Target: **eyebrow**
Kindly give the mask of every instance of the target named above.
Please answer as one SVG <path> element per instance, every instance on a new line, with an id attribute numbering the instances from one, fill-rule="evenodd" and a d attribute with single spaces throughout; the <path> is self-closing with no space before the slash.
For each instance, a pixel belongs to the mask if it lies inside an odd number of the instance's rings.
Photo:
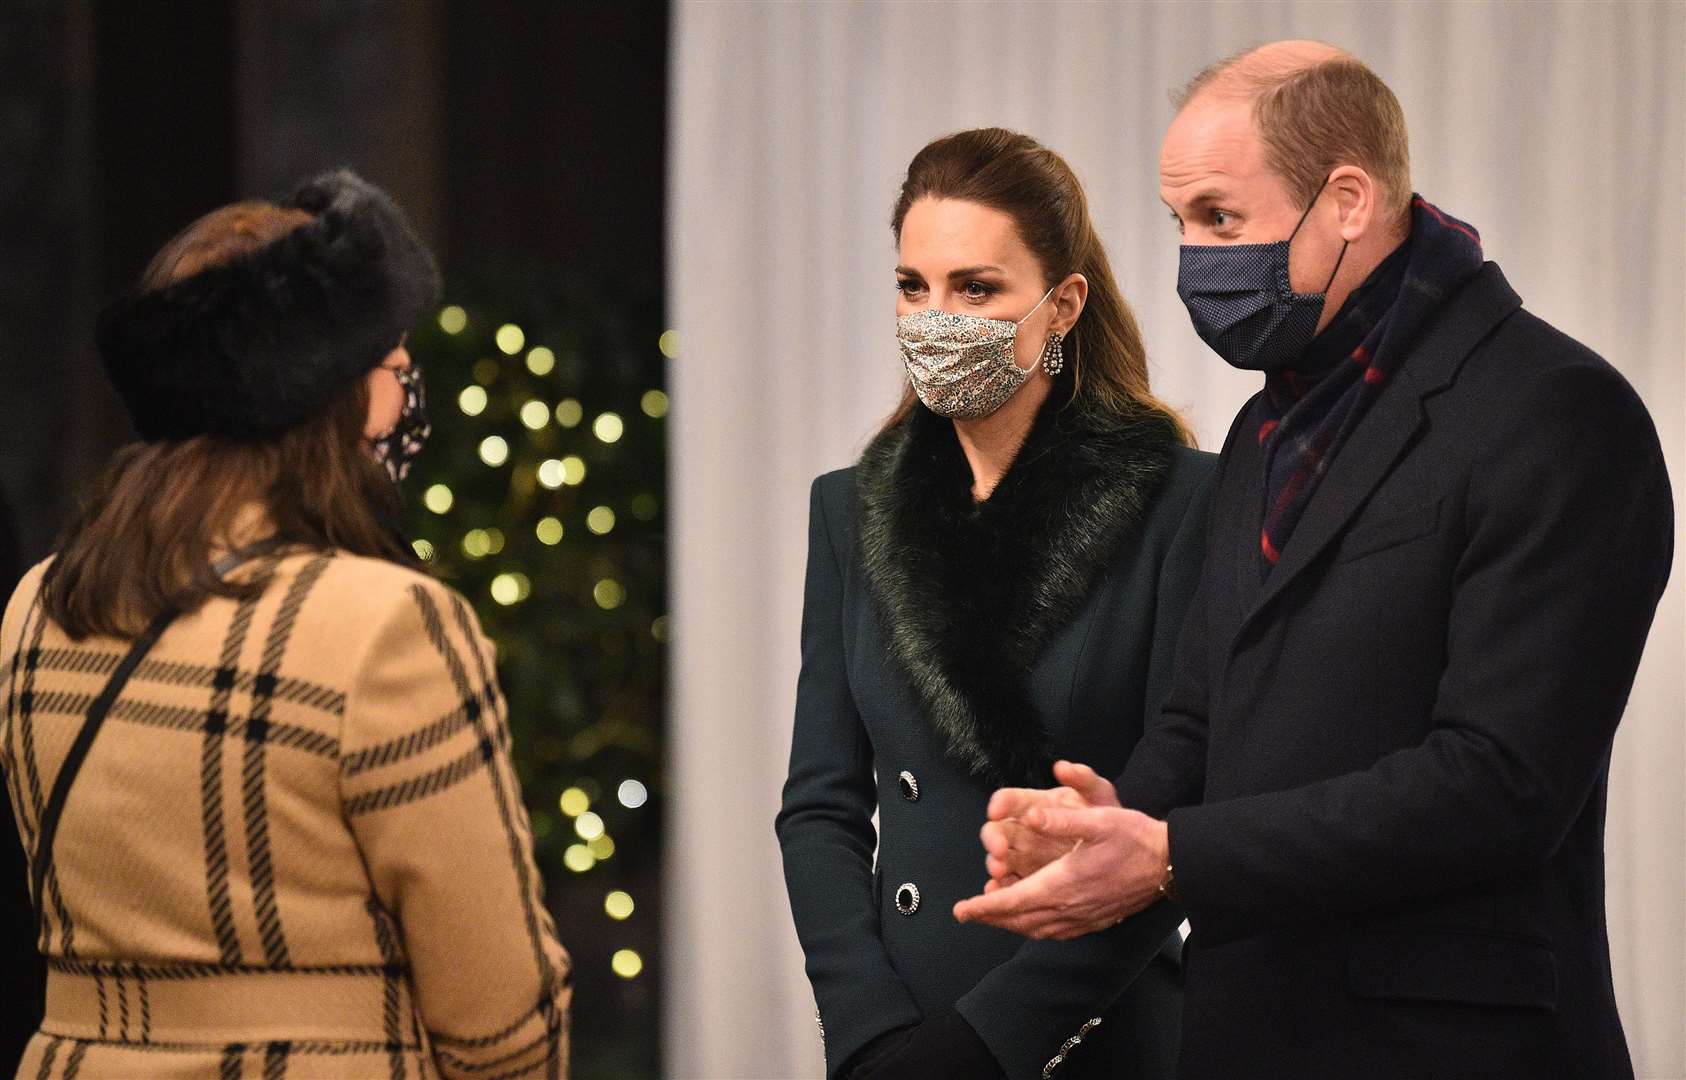
<path id="1" fill-rule="evenodd" d="M 991 273 L 1000 274 L 1005 274 L 1004 270 L 998 266 L 988 265 L 973 266 L 955 269 L 948 274 L 950 280 L 962 279 Z M 909 267 L 898 265 L 895 269 L 896 274 L 912 277 L 924 277 L 919 271 Z"/>
<path id="2" fill-rule="evenodd" d="M 1214 188 L 1209 188 L 1201 191 L 1188 200 L 1187 204 L 1190 209 L 1198 209 L 1213 204 L 1229 201 L 1229 195 L 1220 189 Z M 1161 197 L 1161 202 L 1175 214 L 1177 209 Z"/>

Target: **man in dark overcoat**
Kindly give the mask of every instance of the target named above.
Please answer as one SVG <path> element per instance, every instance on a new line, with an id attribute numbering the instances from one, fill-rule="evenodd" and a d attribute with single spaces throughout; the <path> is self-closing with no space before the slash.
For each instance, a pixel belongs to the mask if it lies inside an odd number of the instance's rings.
<path id="1" fill-rule="evenodd" d="M 1183 230 L 1178 289 L 1202 338 L 1230 364 L 1264 373 L 1264 387 L 1237 415 L 1219 460 L 1207 552 L 1163 711 L 1114 786 L 1069 763 L 1055 774 L 1092 805 L 1061 808 L 1049 792 L 998 791 L 984 838 L 995 889 L 956 906 L 956 914 L 1038 937 L 1066 938 L 1100 929 L 1170 895 L 1189 916 L 1181 1068 L 1185 1078 L 1632 1078 L 1633 1072 L 1613 992 L 1605 919 L 1603 837 L 1610 752 L 1672 558 L 1674 504 L 1654 424 L 1630 385 L 1606 361 L 1527 311 L 1496 265 L 1483 259 L 1478 230 L 1411 192 L 1403 114 L 1388 87 L 1353 57 L 1314 42 L 1277 42 L 1216 65 L 1193 82 L 1161 147 L 1161 194 Z"/>

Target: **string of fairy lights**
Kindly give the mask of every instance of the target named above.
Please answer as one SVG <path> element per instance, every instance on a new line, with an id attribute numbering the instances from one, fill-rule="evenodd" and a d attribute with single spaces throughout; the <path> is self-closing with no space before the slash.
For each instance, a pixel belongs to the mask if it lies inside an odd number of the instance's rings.
<path id="1" fill-rule="evenodd" d="M 588 478 L 597 466 L 588 462 L 589 451 L 561 453 L 559 431 L 612 448 L 630 433 L 628 417 L 609 409 L 590 415 L 580 397 L 571 395 L 548 401 L 540 391 L 559 364 L 558 352 L 546 344 L 529 342 L 527 332 L 515 322 L 503 322 L 490 336 L 498 355 L 477 358 L 469 368 L 470 380 L 449 400 L 469 422 L 488 416 L 492 407 L 512 408 L 518 425 L 479 435 L 473 449 L 481 466 L 489 470 L 510 470 L 511 491 L 572 495 L 583 513 L 565 513 L 541 503 L 542 514 L 521 524 L 542 548 L 555 549 L 581 524 L 591 537 L 608 538 L 625 523 L 610 499 L 584 498 Z M 457 489 L 440 479 L 420 491 L 420 504 L 435 520 L 431 539 L 416 538 L 413 549 L 424 562 L 482 564 L 495 571 L 484 581 L 485 594 L 498 608 L 515 609 L 534 596 L 534 581 L 522 567 L 495 563 L 518 538 L 497 524 L 459 520 L 461 478 Z M 649 802 L 650 790 L 642 780 L 626 776 L 608 795 L 595 780 L 583 778 L 562 790 L 556 802 L 560 824 L 544 813 L 533 814 L 534 838 L 548 840 L 558 828 L 571 828 L 572 834 L 561 853 L 560 863 L 575 875 L 588 875 L 617 853 L 605 814 L 612 804 L 620 811 L 637 811 Z M 628 588 L 616 571 L 589 576 L 591 601 L 602 613 L 616 612 L 629 602 Z M 621 512 L 641 523 L 655 523 L 662 512 L 659 497 L 653 491 L 639 491 L 621 501 Z M 625 923 L 638 910 L 633 896 L 622 887 L 605 892 L 601 910 L 614 923 Z M 635 948 L 624 947 L 610 956 L 610 969 L 623 979 L 636 979 L 644 971 L 644 959 Z M 453 303 L 437 311 L 438 328 L 453 339 L 469 330 L 469 312 Z M 495 399 L 493 390 L 507 366 L 520 364 L 531 377 L 512 398 Z M 638 410 L 649 421 L 665 418 L 670 404 L 664 391 L 652 387 L 638 396 Z M 664 646 L 668 638 L 668 617 L 658 612 L 644 629 L 652 640 Z M 656 348 L 668 360 L 678 356 L 679 336 L 670 329 L 660 335 Z"/>

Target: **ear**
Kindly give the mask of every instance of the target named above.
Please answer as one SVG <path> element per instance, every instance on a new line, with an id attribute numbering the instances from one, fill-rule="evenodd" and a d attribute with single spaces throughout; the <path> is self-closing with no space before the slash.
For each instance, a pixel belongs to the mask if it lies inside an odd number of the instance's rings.
<path id="1" fill-rule="evenodd" d="M 1063 334 L 1068 333 L 1079 317 L 1086 303 L 1088 288 L 1087 279 L 1081 274 L 1073 273 L 1056 285 L 1052 299 L 1054 311 L 1049 330 Z"/>
<path id="2" fill-rule="evenodd" d="M 1380 188 L 1374 178 L 1362 168 L 1351 165 L 1343 165 L 1331 172 L 1327 187 L 1332 191 L 1342 239 L 1350 243 L 1358 241 L 1379 224 Z"/>

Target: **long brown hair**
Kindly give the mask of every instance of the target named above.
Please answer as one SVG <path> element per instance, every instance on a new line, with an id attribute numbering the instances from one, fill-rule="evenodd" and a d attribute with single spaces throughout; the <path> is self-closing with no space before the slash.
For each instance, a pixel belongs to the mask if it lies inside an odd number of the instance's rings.
<path id="1" fill-rule="evenodd" d="M 1194 445 L 1192 432 L 1177 412 L 1151 394 L 1145 350 L 1135 317 L 1117 285 L 1091 217 L 1082 186 L 1065 160 L 1027 135 L 1000 128 L 978 128 L 941 137 L 926 145 L 911 161 L 893 210 L 892 228 L 898 243 L 908 209 L 921 198 L 946 198 L 975 202 L 1008 214 L 1041 267 L 1045 285 L 1051 287 L 1072 272 L 1083 274 L 1090 286 L 1083 312 L 1064 339 L 1071 369 L 1069 403 L 1082 395 L 1101 409 L 1123 416 L 1147 410 L 1161 414 L 1174 424 L 1183 443 Z M 918 400 L 910 385 L 885 427 L 893 427 L 908 416 Z"/>
<path id="2" fill-rule="evenodd" d="M 367 382 L 357 378 L 323 413 L 275 438 L 244 440 L 206 434 L 178 441 L 135 442 L 120 449 L 65 532 L 43 590 L 44 610 L 66 633 L 78 640 L 92 633 L 134 637 L 161 611 L 191 612 L 210 596 L 249 597 L 262 589 L 262 581 L 223 581 L 212 570 L 213 552 L 245 538 L 234 535 L 242 513 L 254 504 L 265 510 L 273 533 L 305 547 L 338 549 L 417 566 L 417 561 L 394 527 L 400 510 L 395 488 L 363 445 L 369 402 Z M 253 252 L 312 219 L 308 213 L 253 201 L 222 207 L 195 221 L 164 246 L 142 275 L 140 289 L 151 291 Z"/>

